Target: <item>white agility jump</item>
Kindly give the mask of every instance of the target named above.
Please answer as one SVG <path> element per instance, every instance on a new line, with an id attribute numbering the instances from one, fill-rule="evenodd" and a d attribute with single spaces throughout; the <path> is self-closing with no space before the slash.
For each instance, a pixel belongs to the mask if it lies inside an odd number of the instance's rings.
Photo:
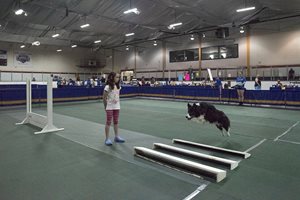
<path id="1" fill-rule="evenodd" d="M 31 80 L 27 80 L 26 85 L 26 115 L 25 119 L 21 122 L 15 124 L 18 125 L 27 124 L 31 124 L 35 126 L 40 127 L 42 130 L 38 132 L 33 133 L 35 134 L 39 134 L 44 133 L 55 132 L 64 130 L 64 128 L 57 128 L 57 127 L 53 125 L 53 82 L 51 77 L 49 77 L 47 83 L 47 116 L 45 116 L 32 112 L 32 93 Z"/>

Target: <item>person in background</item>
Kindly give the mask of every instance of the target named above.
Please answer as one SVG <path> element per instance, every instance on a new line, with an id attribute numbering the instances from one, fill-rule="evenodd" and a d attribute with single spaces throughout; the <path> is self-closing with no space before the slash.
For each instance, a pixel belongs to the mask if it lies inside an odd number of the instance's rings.
<path id="1" fill-rule="evenodd" d="M 261 81 L 259 77 L 260 76 L 256 76 L 255 81 L 255 85 L 254 83 L 255 90 L 261 90 Z"/>
<path id="2" fill-rule="evenodd" d="M 101 78 L 101 83 L 104 84 L 105 84 L 106 79 L 105 78 L 103 75 Z"/>
<path id="3" fill-rule="evenodd" d="M 33 76 L 32 81 L 36 81 L 35 76 L 34 78 Z"/>
<path id="4" fill-rule="evenodd" d="M 246 78 L 244 77 L 242 72 L 240 72 L 239 71 L 238 76 L 236 79 L 236 85 L 237 83 L 236 87 L 238 96 L 239 105 L 243 105 L 244 99 L 245 87 L 244 87 L 246 82 Z"/>
<path id="5" fill-rule="evenodd" d="M 221 100 L 222 92 L 222 82 L 219 76 L 218 76 L 215 81 L 215 85 L 216 87 L 219 91 L 219 100 Z"/>
<path id="6" fill-rule="evenodd" d="M 294 80 L 295 76 L 295 72 L 292 67 L 289 71 L 289 76 L 288 80 Z"/>
<path id="7" fill-rule="evenodd" d="M 283 85 L 280 80 L 277 80 L 276 88 L 277 87 L 281 89 L 285 88 L 283 86 Z"/>
<path id="8" fill-rule="evenodd" d="M 144 86 L 145 84 L 145 77 L 143 75 L 141 81 L 141 86 Z"/>

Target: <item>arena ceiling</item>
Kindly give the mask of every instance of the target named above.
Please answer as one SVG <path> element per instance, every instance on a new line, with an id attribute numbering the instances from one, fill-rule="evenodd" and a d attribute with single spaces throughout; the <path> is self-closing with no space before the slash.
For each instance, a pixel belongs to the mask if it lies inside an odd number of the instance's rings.
<path id="1" fill-rule="evenodd" d="M 115 47 L 141 41 L 158 40 L 176 35 L 198 33 L 215 29 L 219 27 L 238 27 L 253 23 L 258 23 L 262 21 L 293 16 L 297 20 L 300 13 L 300 0 L 248 0 L 246 1 L 240 0 L 129 0 L 0 0 L 0 40 L 5 41 L 30 44 L 36 40 L 40 41 L 42 45 L 50 45 L 67 46 L 74 44 L 84 47 L 90 47 L 101 46 L 107 48 Z M 240 13 L 236 12 L 237 9 L 250 6 L 255 6 L 255 10 Z M 123 13 L 130 8 L 138 8 L 141 14 L 125 14 Z M 182 25 L 173 30 L 168 30 L 168 25 L 181 21 Z M 16 15 L 15 11 L 21 8 L 27 14 Z M 134 36 L 126 37 L 125 34 L 135 32 Z M 86 28 L 80 28 L 84 24 L 89 24 L 90 26 Z M 95 44 L 95 40 L 101 40 L 101 43 Z M 55 38 L 51 37 L 56 34 L 60 35 Z"/>

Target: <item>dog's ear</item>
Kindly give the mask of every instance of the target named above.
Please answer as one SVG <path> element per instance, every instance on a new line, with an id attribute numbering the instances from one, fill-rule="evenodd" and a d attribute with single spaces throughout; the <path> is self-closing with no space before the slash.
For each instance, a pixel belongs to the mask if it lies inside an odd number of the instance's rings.
<path id="1" fill-rule="evenodd" d="M 187 104 L 188 108 L 192 107 L 191 106 L 190 103 Z"/>

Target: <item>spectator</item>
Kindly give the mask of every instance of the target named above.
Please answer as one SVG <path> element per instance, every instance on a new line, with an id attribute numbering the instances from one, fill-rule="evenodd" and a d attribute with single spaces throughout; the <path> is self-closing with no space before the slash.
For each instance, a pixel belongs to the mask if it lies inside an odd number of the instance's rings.
<path id="1" fill-rule="evenodd" d="M 284 89 L 284 87 L 280 80 L 278 80 L 276 86 L 277 88 Z"/>
<path id="2" fill-rule="evenodd" d="M 256 76 L 255 81 L 255 85 L 254 83 L 255 90 L 261 90 L 261 81 L 259 77 L 260 76 Z"/>
<path id="3" fill-rule="evenodd" d="M 154 83 L 156 82 L 154 77 L 152 77 L 150 83 L 152 85 L 156 84 Z"/>
<path id="4" fill-rule="evenodd" d="M 145 78 L 146 77 L 142 76 L 141 83 L 142 86 L 146 85 L 145 84 Z"/>
<path id="5" fill-rule="evenodd" d="M 290 80 L 294 80 L 295 76 L 295 72 L 292 67 L 289 71 L 289 74 L 288 79 Z"/>
<path id="6" fill-rule="evenodd" d="M 240 72 L 239 71 L 238 76 L 236 79 L 236 85 L 237 83 L 236 87 L 238 95 L 239 105 L 243 105 L 244 99 L 245 87 L 244 87 L 246 82 L 246 78 L 244 77 L 242 72 Z"/>
<path id="7" fill-rule="evenodd" d="M 32 81 L 36 81 L 35 76 L 34 78 L 33 76 Z"/>
<path id="8" fill-rule="evenodd" d="M 219 100 L 221 100 L 222 92 L 222 82 L 220 78 L 218 77 L 217 76 L 215 83 L 216 88 L 219 90 Z"/>
<path id="9" fill-rule="evenodd" d="M 106 80 L 103 75 L 101 78 L 101 83 L 104 84 L 105 84 Z"/>

